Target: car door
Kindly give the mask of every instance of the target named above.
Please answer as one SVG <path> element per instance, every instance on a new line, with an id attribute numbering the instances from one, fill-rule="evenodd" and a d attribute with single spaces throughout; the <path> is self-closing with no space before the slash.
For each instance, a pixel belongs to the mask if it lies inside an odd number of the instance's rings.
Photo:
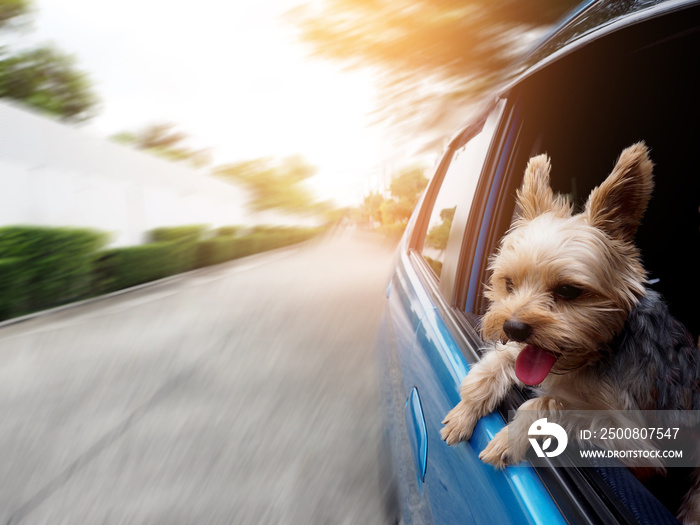
<path id="1" fill-rule="evenodd" d="M 470 442 L 449 448 L 441 439 L 439 434 L 444 416 L 459 400 L 459 387 L 471 364 L 478 359 L 480 342 L 475 326 L 465 315 L 454 312 L 452 292 L 460 278 L 457 272 L 460 259 L 477 237 L 470 230 L 478 220 L 474 216 L 479 194 L 489 190 L 484 187 L 484 170 L 505 115 L 505 101 L 501 101 L 452 141 L 409 227 L 411 231 L 400 250 L 397 269 L 389 291 L 390 313 L 398 367 L 402 372 L 403 422 L 414 473 L 411 489 L 404 496 L 421 521 L 428 519 L 435 523 L 481 523 L 488 521 L 500 523 L 563 522 L 561 515 L 536 475 L 526 466 L 499 471 L 479 460 L 478 455 L 492 437 L 505 423 L 499 414 L 488 415 L 479 422 Z"/>

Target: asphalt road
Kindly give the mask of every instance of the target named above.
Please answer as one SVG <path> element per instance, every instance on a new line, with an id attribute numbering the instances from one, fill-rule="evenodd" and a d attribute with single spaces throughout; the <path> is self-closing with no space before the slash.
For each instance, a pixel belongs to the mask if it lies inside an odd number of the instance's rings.
<path id="1" fill-rule="evenodd" d="M 341 237 L 249 258 L 189 274 L 174 280 L 0 328 L 0 524 L 144 524 L 383 523 L 380 483 L 378 479 L 379 399 L 373 346 L 388 281 L 393 250 L 373 237 L 345 234 Z"/>

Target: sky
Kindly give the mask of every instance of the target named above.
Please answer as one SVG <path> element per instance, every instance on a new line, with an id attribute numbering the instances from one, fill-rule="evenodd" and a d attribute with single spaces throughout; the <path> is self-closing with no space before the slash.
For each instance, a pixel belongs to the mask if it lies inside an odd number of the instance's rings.
<path id="1" fill-rule="evenodd" d="M 302 0 L 223 1 L 219 0 L 121 0 L 115 3 L 90 0 L 35 0 L 36 10 L 31 37 L 39 43 L 50 42 L 76 57 L 80 68 L 88 73 L 101 100 L 101 110 L 86 128 L 105 137 L 121 131 L 135 131 L 155 122 L 171 122 L 192 137 L 191 145 L 210 148 L 216 165 L 261 157 L 281 157 L 300 154 L 320 170 L 312 182 L 319 198 L 331 198 L 341 205 L 357 204 L 371 188 L 384 181 L 390 147 L 380 126 L 372 125 L 376 94 L 371 73 L 364 71 L 344 71 L 341 65 L 310 57 L 311 49 L 298 41 L 296 28 L 282 16 Z"/>

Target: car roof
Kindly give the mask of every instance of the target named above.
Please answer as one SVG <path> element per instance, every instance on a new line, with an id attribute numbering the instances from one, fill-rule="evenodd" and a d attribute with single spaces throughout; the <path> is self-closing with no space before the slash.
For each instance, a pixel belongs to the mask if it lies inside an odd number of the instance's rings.
<path id="1" fill-rule="evenodd" d="M 562 57 L 607 35 L 654 18 L 698 4 L 699 0 L 587 0 L 572 11 L 531 50 L 513 70 L 509 76 L 512 80 L 508 83 L 509 87 L 519 82 Z"/>
<path id="2" fill-rule="evenodd" d="M 494 90 L 482 101 L 479 113 L 483 116 L 477 120 L 476 129 L 494 107 L 499 99 L 504 97 L 515 86 L 562 58 L 588 45 L 592 42 L 631 26 L 700 4 L 700 0 L 585 0 L 569 13 L 506 73 L 500 87 Z M 473 134 L 474 122 L 453 135 L 449 143 L 452 147 L 463 142 Z"/>

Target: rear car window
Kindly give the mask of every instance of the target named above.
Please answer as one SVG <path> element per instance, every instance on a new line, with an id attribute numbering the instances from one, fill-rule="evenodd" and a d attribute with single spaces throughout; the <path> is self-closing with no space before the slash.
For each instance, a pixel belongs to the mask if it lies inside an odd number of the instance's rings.
<path id="1" fill-rule="evenodd" d="M 465 146 L 454 152 L 452 159 L 432 208 L 431 214 L 427 224 L 427 228 L 420 253 L 438 278 L 440 278 L 445 256 L 445 252 L 457 205 L 464 194 L 460 191 L 464 181 L 468 158 Z"/>
<path id="2" fill-rule="evenodd" d="M 443 268 L 448 253 L 454 247 L 458 250 L 464 238 L 464 231 L 477 188 L 490 143 L 501 115 L 502 103 L 475 128 L 468 129 L 462 138 L 457 138 L 451 146 L 449 164 L 432 203 L 429 218 L 425 223 L 419 251 L 438 279 L 443 278 Z M 455 254 L 455 261 L 459 255 Z"/>

